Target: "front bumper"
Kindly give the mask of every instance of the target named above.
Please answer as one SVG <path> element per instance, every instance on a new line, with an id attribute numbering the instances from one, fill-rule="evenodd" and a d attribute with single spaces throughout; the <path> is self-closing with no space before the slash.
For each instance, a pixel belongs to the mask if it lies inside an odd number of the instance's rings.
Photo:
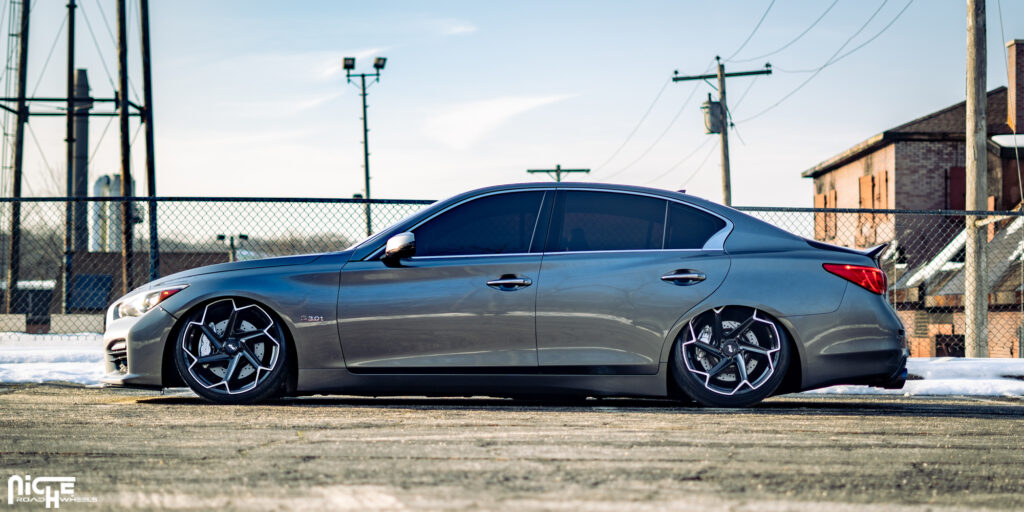
<path id="1" fill-rule="evenodd" d="M 155 388 L 164 385 L 163 373 L 165 345 L 176 319 L 159 306 L 151 311 L 139 317 L 129 317 L 108 321 L 103 338 L 103 344 L 106 354 L 106 375 L 100 379 L 102 383 L 115 386 Z"/>

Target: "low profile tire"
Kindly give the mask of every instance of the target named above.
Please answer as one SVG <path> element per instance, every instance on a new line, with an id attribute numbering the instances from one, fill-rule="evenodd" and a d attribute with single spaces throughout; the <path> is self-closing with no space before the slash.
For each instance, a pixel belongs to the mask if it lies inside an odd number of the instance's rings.
<path id="1" fill-rule="evenodd" d="M 676 339 L 671 356 L 672 375 L 681 390 L 701 405 L 715 407 L 745 407 L 759 402 L 771 395 L 783 381 L 790 362 L 790 344 L 785 332 L 772 317 L 761 311 L 748 307 L 730 306 L 704 312 L 691 319 Z"/>
<path id="2" fill-rule="evenodd" d="M 175 365 L 184 382 L 198 395 L 212 402 L 223 404 L 250 404 L 272 398 L 282 390 L 288 371 L 286 336 L 276 317 L 260 305 L 234 298 L 216 300 L 196 309 L 187 317 L 177 337 L 174 352 Z"/>

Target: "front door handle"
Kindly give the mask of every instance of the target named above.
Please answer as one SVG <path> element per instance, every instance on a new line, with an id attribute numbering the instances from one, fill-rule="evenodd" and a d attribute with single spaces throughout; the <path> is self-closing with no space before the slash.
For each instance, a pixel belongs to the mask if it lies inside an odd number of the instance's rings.
<path id="1" fill-rule="evenodd" d="M 532 285 L 532 280 L 527 277 L 523 277 L 509 274 L 501 276 L 497 279 L 490 280 L 486 282 L 487 285 L 493 288 L 504 291 L 510 291 L 525 287 Z"/>
<path id="2" fill-rule="evenodd" d="M 700 271 L 692 270 L 676 270 L 661 276 L 661 280 L 679 285 L 692 285 L 703 281 L 706 279 L 706 275 Z"/>

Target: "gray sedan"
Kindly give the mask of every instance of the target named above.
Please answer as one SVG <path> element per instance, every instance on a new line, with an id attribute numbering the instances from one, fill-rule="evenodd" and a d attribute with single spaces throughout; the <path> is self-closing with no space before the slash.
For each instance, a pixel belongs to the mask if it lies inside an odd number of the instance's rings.
<path id="1" fill-rule="evenodd" d="M 809 241 L 729 208 L 682 193 L 646 188 L 575 183 L 509 185 L 475 190 L 439 202 L 348 249 L 338 252 L 221 264 L 190 270 L 154 281 L 113 302 L 106 315 L 107 384 L 159 388 L 186 385 L 202 397 L 217 403 L 251 403 L 282 395 L 333 393 L 364 395 L 638 397 L 666 397 L 725 407 L 747 406 L 772 395 L 844 383 L 902 388 L 907 354 L 903 327 L 884 297 L 887 278 L 874 260 L 882 247 L 861 251 Z"/>

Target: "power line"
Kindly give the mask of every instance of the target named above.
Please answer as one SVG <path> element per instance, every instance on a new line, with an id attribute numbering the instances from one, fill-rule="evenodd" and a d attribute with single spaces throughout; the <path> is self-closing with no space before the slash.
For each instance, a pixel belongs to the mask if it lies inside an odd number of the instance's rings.
<path id="1" fill-rule="evenodd" d="M 601 169 L 613 160 L 630 141 L 650 114 L 667 87 L 672 82 L 669 78 L 664 84 L 655 97 L 645 112 L 636 125 L 623 142 L 603 163 L 595 167 L 595 169 Z"/>
<path id="2" fill-rule="evenodd" d="M 712 147 L 707 153 L 704 158 L 694 171 L 690 175 L 682 184 L 680 187 L 681 188 L 685 187 L 698 173 L 705 166 L 708 161 L 710 157 L 718 147 L 719 144 L 717 142 Z M 708 140 L 714 140 L 713 138 Z"/>
<path id="3" fill-rule="evenodd" d="M 865 23 L 838 48 L 829 59 L 810 76 L 795 88 L 773 104 L 759 112 L 737 122 L 741 123 L 746 122 L 761 116 L 777 107 L 789 98 L 793 96 L 817 76 L 823 70 L 830 65 L 833 61 L 852 40 L 864 30 L 888 2 L 888 0 L 884 0 L 880 6 L 875 10 Z M 906 6 L 904 10 L 897 14 L 897 18 L 906 10 Z M 909 0 L 908 5 L 913 2 L 913 0 Z"/>
<path id="4" fill-rule="evenodd" d="M 113 116 L 109 116 L 107 122 L 96 143 L 96 145 L 89 157 L 87 162 L 90 166 L 93 160 L 101 146 L 101 144 L 114 118 Z"/>
<path id="5" fill-rule="evenodd" d="M 654 141 L 634 160 L 622 168 L 607 176 L 603 177 L 603 180 L 607 180 L 624 172 L 643 159 L 660 143 L 679 119 L 693 97 L 700 84 L 696 84 L 684 101 L 668 125 Z"/>
<path id="6" fill-rule="evenodd" d="M 688 154 L 680 160 L 675 163 L 661 174 L 645 183 L 645 185 L 648 185 L 658 181 L 677 169 L 681 165 L 691 158 L 709 143 L 715 140 L 713 137 L 705 137 L 703 142 L 695 148 Z"/>
<path id="7" fill-rule="evenodd" d="M 64 27 L 68 20 L 67 14 L 65 14 L 62 23 L 56 32 L 55 37 L 45 61 L 37 78 L 36 86 L 30 96 L 35 96 L 42 82 L 45 73 L 55 51 L 57 44 L 61 39 L 61 32 L 63 31 Z"/>
<path id="8" fill-rule="evenodd" d="M 909 0 L 903 8 L 891 21 L 878 32 L 870 38 L 854 48 L 826 63 L 824 67 L 830 66 L 836 63 L 861 49 L 875 40 L 890 28 L 902 15 L 909 7 L 914 0 Z M 783 72 L 790 73 L 808 73 L 816 71 L 819 68 L 814 68 L 798 70 L 776 68 Z"/>
<path id="9" fill-rule="evenodd" d="M 1016 126 L 1016 118 L 1010 125 L 1013 136 L 1014 154 L 1016 165 L 1018 181 L 1018 187 L 1020 198 L 1020 208 L 1024 209 L 1024 183 L 1022 183 L 1021 169 L 1019 153 L 1019 143 L 1017 139 Z M 997 8 L 999 16 L 1001 41 L 1006 41 L 1001 5 L 1001 0 L 997 0 Z M 1020 277 L 1019 281 L 1019 285 L 1024 291 L 1024 257 L 1019 257 L 1020 267 L 1018 273 Z M 1006 71 L 1008 84 L 1010 80 L 1010 72 L 1008 60 L 1008 53 L 1004 44 L 1003 48 L 1004 58 L 1003 60 Z M 1022 301 L 1020 308 L 1020 313 L 1024 318 L 1024 301 Z M 1022 246 L 1024 246 L 1024 233 L 1022 233 Z M 1009 95 L 1013 91 L 1008 91 Z M 1023 323 L 1019 327 L 1024 327 Z"/>
<path id="10" fill-rule="evenodd" d="M 80 11 L 82 14 L 98 55 L 98 57 L 105 71 L 111 86 L 114 91 L 118 89 L 114 82 L 113 78 L 105 59 L 103 57 L 104 53 L 100 48 L 94 31 L 89 20 L 85 7 L 85 2 L 80 3 Z"/>
<path id="11" fill-rule="evenodd" d="M 756 33 L 764 21 L 766 17 L 771 10 L 776 0 L 771 0 L 771 1 L 752 31 L 740 46 L 732 55 L 725 59 L 725 61 L 729 61 L 741 51 L 749 42 Z"/>
<path id="12" fill-rule="evenodd" d="M 728 59 L 730 62 L 741 63 L 764 59 L 765 58 L 774 55 L 783 51 L 801 39 L 821 21 L 832 9 L 838 2 L 840 0 L 834 0 L 824 12 L 808 27 L 792 40 L 775 50 L 758 56 L 745 59 L 737 59 L 739 60 Z"/>

